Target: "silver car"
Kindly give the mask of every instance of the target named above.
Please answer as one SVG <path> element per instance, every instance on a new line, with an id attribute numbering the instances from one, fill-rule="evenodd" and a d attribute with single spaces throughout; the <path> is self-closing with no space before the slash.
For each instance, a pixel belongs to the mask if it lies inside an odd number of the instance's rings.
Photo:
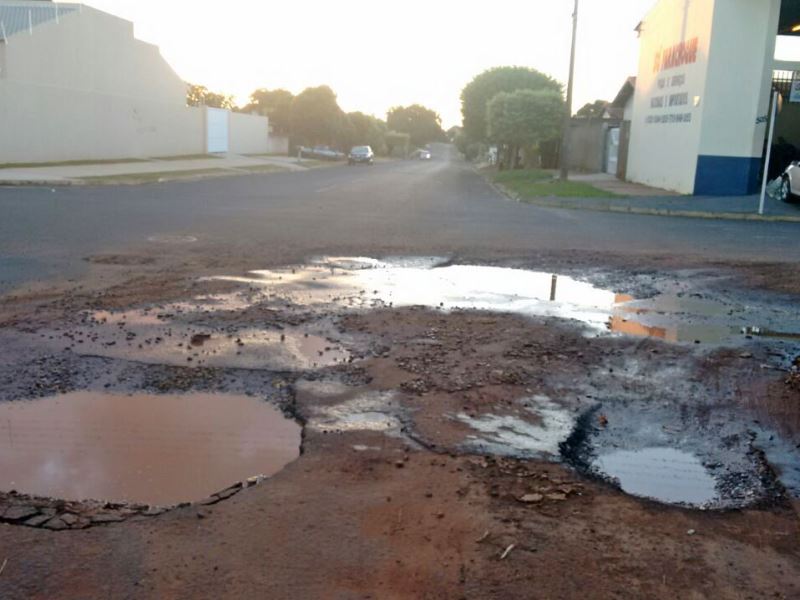
<path id="1" fill-rule="evenodd" d="M 779 199 L 785 202 L 791 202 L 796 200 L 800 195 L 800 161 L 793 161 L 787 168 L 781 176 L 780 184 L 777 190 L 777 195 Z"/>

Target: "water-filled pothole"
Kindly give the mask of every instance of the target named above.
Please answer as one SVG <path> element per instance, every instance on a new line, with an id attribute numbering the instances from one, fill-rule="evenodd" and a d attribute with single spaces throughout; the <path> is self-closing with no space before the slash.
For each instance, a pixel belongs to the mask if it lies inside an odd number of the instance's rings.
<path id="1" fill-rule="evenodd" d="M 473 265 L 453 265 L 436 258 L 410 258 L 381 261 L 364 257 L 334 258 L 327 257 L 302 266 L 254 271 L 244 277 L 215 277 L 214 280 L 247 284 L 250 301 L 269 299 L 287 301 L 299 306 L 328 309 L 332 307 L 355 308 L 421 306 L 445 310 L 472 309 L 579 320 L 594 330 L 644 337 L 653 337 L 675 342 L 718 342 L 760 335 L 760 331 L 770 331 L 773 337 L 793 339 L 792 331 L 800 331 L 800 321 L 791 307 L 770 307 L 705 297 L 676 289 L 647 299 L 638 299 L 630 295 L 617 293 L 568 276 L 513 268 Z"/>
<path id="2" fill-rule="evenodd" d="M 652 447 L 635 450 L 619 450 L 599 455 L 593 465 L 599 472 L 617 481 L 623 491 L 632 495 L 649 498 L 668 503 L 702 506 L 713 502 L 717 497 L 715 480 L 695 455 L 672 448 L 664 447 Z"/>
<path id="3" fill-rule="evenodd" d="M 299 456 L 301 428 L 272 405 L 252 397 L 217 394 L 154 395 L 142 394 L 127 395 L 91 392 L 78 392 L 37 400 L 0 403 L 0 490 L 71 500 L 97 499 L 164 506 L 203 499 L 235 483 L 256 476 L 270 476 Z"/>

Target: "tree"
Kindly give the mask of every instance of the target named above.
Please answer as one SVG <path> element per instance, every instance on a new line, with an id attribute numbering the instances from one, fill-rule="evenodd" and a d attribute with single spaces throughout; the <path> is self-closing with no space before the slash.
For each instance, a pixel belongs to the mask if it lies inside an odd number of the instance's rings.
<path id="1" fill-rule="evenodd" d="M 427 143 L 447 139 L 442 129 L 440 116 L 434 111 L 418 104 L 414 104 L 407 107 L 394 107 L 387 113 L 387 127 L 393 131 L 407 133 L 410 137 L 410 142 L 416 146 L 421 146 Z"/>
<path id="2" fill-rule="evenodd" d="M 604 100 L 597 100 L 592 103 L 587 103 L 577 111 L 576 116 L 586 118 L 598 118 L 602 117 L 609 103 Z"/>
<path id="3" fill-rule="evenodd" d="M 254 91 L 250 96 L 250 103 L 242 109 L 245 113 L 254 111 L 269 118 L 272 129 L 277 133 L 286 135 L 290 132 L 291 107 L 294 96 L 291 92 L 283 89 L 270 90 L 265 88 L 261 88 Z"/>
<path id="4" fill-rule="evenodd" d="M 498 67 L 488 70 L 475 77 L 462 91 L 461 96 L 463 123 L 464 132 L 469 142 L 484 142 L 487 138 L 487 132 L 486 119 L 488 102 L 497 94 L 501 92 L 511 92 L 522 89 L 539 90 L 550 90 L 560 94 L 562 90 L 562 85 L 552 78 L 534 69 L 523 67 Z"/>
<path id="5" fill-rule="evenodd" d="M 188 84 L 187 95 L 187 105 L 192 106 L 205 106 L 218 108 L 233 109 L 235 108 L 234 96 L 211 92 L 204 86 L 192 84 Z"/>
<path id="6" fill-rule="evenodd" d="M 348 131 L 349 136 L 344 143 L 344 147 L 351 147 L 357 145 L 369 145 L 376 154 L 385 154 L 385 138 L 387 127 L 385 122 L 371 115 L 368 115 L 361 112 L 351 112 L 346 115 L 350 127 Z"/>
<path id="7" fill-rule="evenodd" d="M 294 143 L 306 145 L 325 144 L 335 146 L 340 139 L 345 116 L 338 104 L 335 93 L 327 85 L 311 88 L 307 88 L 293 99 L 290 109 L 290 129 Z"/>
<path id="8" fill-rule="evenodd" d="M 553 90 L 537 90 L 521 89 L 513 92 L 500 92 L 491 99 L 487 106 L 487 124 L 489 139 L 494 142 L 507 148 L 508 152 L 508 164 L 512 169 L 515 165 L 518 149 L 525 147 L 530 148 L 537 147 L 542 143 L 558 137 L 564 112 L 564 103 L 561 93 Z"/>

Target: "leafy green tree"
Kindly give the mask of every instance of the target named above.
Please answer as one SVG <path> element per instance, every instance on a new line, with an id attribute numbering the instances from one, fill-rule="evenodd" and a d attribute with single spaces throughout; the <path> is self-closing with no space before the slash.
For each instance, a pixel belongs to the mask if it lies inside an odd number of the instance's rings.
<path id="1" fill-rule="evenodd" d="M 344 144 L 345 147 L 351 147 L 357 145 L 369 145 L 377 155 L 386 153 L 385 138 L 387 127 L 385 122 L 371 115 L 368 115 L 361 112 L 352 112 L 347 114 L 347 120 L 350 126 L 349 131 L 349 136 Z"/>
<path id="2" fill-rule="evenodd" d="M 475 77 L 462 91 L 461 96 L 463 123 L 464 132 L 469 142 L 481 142 L 487 140 L 487 104 L 494 96 L 501 92 L 512 92 L 520 89 L 541 90 L 550 90 L 560 94 L 562 90 L 562 85 L 552 78 L 534 69 L 523 67 L 514 66 L 492 68 Z"/>
<path id="3" fill-rule="evenodd" d="M 489 101 L 487 107 L 487 125 L 489 140 L 505 147 L 508 152 L 507 165 L 514 168 L 519 148 L 536 148 L 542 143 L 558 137 L 564 112 L 564 102 L 560 91 L 519 89 L 513 92 L 500 92 Z"/>
<path id="4" fill-rule="evenodd" d="M 410 137 L 410 142 L 416 146 L 421 146 L 427 143 L 444 140 L 446 137 L 441 125 L 441 118 L 436 112 L 418 104 L 414 104 L 407 107 L 398 106 L 390 109 L 387 115 L 387 127 L 393 131 L 407 133 Z"/>
<path id="5" fill-rule="evenodd" d="M 288 134 L 290 130 L 291 107 L 294 96 L 291 92 L 283 89 L 270 90 L 265 88 L 261 88 L 254 91 L 250 96 L 250 103 L 243 108 L 243 112 L 256 112 L 269 118 L 271 126 L 274 132 L 281 134 Z"/>
<path id="6" fill-rule="evenodd" d="M 211 92 L 204 86 L 192 84 L 188 84 L 187 95 L 187 105 L 192 106 L 205 106 L 218 108 L 233 109 L 235 108 L 234 96 Z"/>
<path id="7" fill-rule="evenodd" d="M 342 133 L 345 116 L 338 104 L 336 94 L 327 86 L 320 86 L 306 89 L 294 98 L 291 104 L 289 124 L 293 142 L 305 145 L 325 144 L 338 147 Z"/>
<path id="8" fill-rule="evenodd" d="M 603 100 L 597 100 L 591 103 L 587 103 L 577 111 L 576 116 L 586 118 L 597 118 L 602 117 L 609 103 Z"/>

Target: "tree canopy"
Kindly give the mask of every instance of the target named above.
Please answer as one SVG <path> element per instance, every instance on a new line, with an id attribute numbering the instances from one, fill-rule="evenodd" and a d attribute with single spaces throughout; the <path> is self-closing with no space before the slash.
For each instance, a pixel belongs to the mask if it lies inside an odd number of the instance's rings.
<path id="1" fill-rule="evenodd" d="M 414 104 L 406 107 L 399 106 L 390 109 L 387 115 L 387 127 L 393 131 L 408 134 L 413 145 L 420 146 L 430 142 L 445 140 L 446 137 L 441 125 L 441 118 L 436 112 L 418 104 Z"/>
<path id="2" fill-rule="evenodd" d="M 531 90 L 523 89 L 512 92 L 500 92 L 489 101 L 487 108 L 487 125 L 490 140 L 508 149 L 508 164 L 512 169 L 515 165 L 519 148 L 538 147 L 541 143 L 558 138 L 564 110 L 564 103 L 560 93 L 553 90 Z"/>
<path id="3" fill-rule="evenodd" d="M 329 86 L 323 86 L 307 88 L 293 99 L 290 110 L 290 129 L 294 143 L 308 145 L 323 144 L 336 145 L 347 123 L 343 112 L 338 104 L 336 95 Z"/>
<path id="4" fill-rule="evenodd" d="M 461 97 L 464 135 L 471 142 L 485 141 L 487 137 L 487 103 L 500 92 L 513 92 L 520 89 L 539 90 L 549 90 L 561 95 L 562 91 L 562 85 L 552 78 L 534 69 L 516 66 L 492 68 L 475 77 L 462 91 Z"/>
<path id="5" fill-rule="evenodd" d="M 261 88 L 254 91 L 250 96 L 250 103 L 242 109 L 245 113 L 255 111 L 262 115 L 269 117 L 272 128 L 276 133 L 287 134 L 290 130 L 291 107 L 294 96 L 291 92 L 283 89 L 270 90 L 265 88 Z"/>
<path id="6" fill-rule="evenodd" d="M 232 96 L 209 91 L 205 86 L 192 84 L 188 84 L 187 95 L 187 105 L 192 106 L 205 106 L 219 108 L 232 109 L 236 106 Z"/>

